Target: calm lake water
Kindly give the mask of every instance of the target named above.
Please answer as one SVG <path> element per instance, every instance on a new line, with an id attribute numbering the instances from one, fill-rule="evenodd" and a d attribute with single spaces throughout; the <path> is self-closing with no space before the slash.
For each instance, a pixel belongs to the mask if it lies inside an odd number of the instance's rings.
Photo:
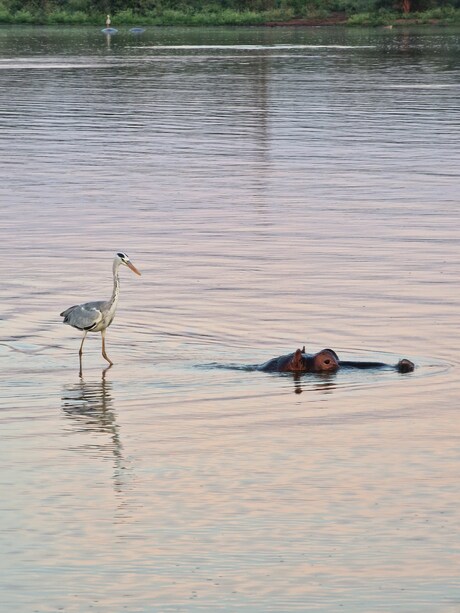
<path id="1" fill-rule="evenodd" d="M 318 612 L 458 612 L 460 608 L 460 464 L 459 377 L 460 246 L 459 169 L 460 29 L 149 29 L 138 38 L 116 23 L 121 31 L 110 39 L 98 29 L 0 28 L 0 250 L 2 266 L 0 317 L 1 610 L 9 613 L 197 611 Z M 416 372 L 340 372 L 330 377 L 275 375 L 224 367 L 259 363 L 305 344 L 309 352 L 331 346 L 344 358 L 380 359 L 392 363 L 405 356 L 417 363 Z M 79 332 L 62 324 L 58 313 L 74 303 L 110 297 L 112 257 L 124 249 L 143 273 L 141 278 L 122 268 L 120 309 L 107 335 L 107 351 L 116 365 L 106 372 L 98 334 L 87 337 L 81 378 L 78 371 Z"/>

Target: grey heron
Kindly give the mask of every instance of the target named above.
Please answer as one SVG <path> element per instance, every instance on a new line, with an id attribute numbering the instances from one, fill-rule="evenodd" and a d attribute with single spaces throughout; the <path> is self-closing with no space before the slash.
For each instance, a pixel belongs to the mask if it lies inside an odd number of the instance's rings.
<path id="1" fill-rule="evenodd" d="M 88 332 L 101 332 L 102 342 L 102 355 L 109 363 L 111 367 L 113 363 L 107 355 L 105 347 L 105 336 L 107 327 L 111 324 L 114 318 L 118 302 L 120 287 L 118 271 L 121 265 L 125 265 L 138 275 L 142 275 L 139 271 L 132 263 L 127 255 L 122 252 L 118 252 L 115 256 L 113 262 L 113 290 L 111 298 L 107 301 L 94 301 L 72 306 L 60 313 L 60 316 L 64 317 L 63 323 L 67 324 L 79 330 L 83 331 L 84 335 L 79 349 L 80 365 L 80 371 L 83 349 L 83 345 Z"/>

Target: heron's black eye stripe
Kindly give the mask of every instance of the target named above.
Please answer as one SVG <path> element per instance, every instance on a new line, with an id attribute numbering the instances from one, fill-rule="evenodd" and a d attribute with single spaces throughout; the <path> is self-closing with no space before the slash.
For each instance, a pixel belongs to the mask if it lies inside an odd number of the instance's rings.
<path id="1" fill-rule="evenodd" d="M 122 253 L 117 253 L 117 256 L 120 258 L 124 260 L 125 258 L 126 260 L 126 255 Z"/>

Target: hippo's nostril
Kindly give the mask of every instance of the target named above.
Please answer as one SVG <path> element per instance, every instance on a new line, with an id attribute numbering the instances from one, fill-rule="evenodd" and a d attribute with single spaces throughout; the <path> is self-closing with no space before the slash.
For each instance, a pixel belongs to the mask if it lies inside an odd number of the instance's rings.
<path id="1" fill-rule="evenodd" d="M 325 364 L 330 364 L 330 359 L 326 359 L 325 362 Z"/>

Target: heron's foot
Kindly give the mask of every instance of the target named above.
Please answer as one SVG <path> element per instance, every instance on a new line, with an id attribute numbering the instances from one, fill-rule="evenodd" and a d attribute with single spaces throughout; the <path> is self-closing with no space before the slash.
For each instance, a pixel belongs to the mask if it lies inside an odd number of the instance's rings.
<path id="1" fill-rule="evenodd" d="M 113 364 L 109 364 L 109 366 L 103 369 L 102 372 L 102 380 L 105 381 L 105 377 L 107 372 L 112 368 Z"/>
<path id="2" fill-rule="evenodd" d="M 113 363 L 106 353 L 105 352 L 104 350 L 102 353 L 102 355 L 104 358 L 109 364 L 111 367 L 113 364 Z"/>

